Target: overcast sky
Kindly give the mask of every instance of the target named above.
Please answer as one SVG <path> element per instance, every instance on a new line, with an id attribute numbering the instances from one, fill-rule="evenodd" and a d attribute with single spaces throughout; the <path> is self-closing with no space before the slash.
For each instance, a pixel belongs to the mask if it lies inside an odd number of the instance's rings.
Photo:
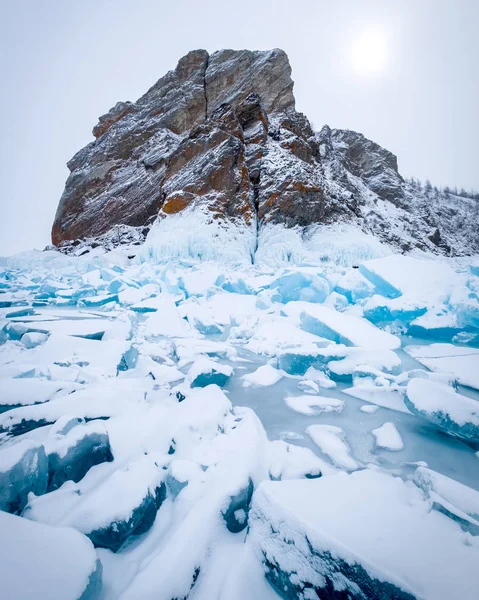
<path id="1" fill-rule="evenodd" d="M 400 173 L 430 180 L 435 184 L 479 189 L 479 0 L 244 0 L 234 3 L 223 0 L 1 0 L 0 71 L 2 90 L 0 97 L 0 172 L 1 178 L 0 255 L 36 247 L 43 248 L 49 241 L 51 224 L 68 172 L 65 164 L 76 151 L 92 140 L 91 130 L 99 117 L 119 100 L 135 100 L 192 48 L 205 48 L 211 52 L 221 48 L 267 49 L 280 46 L 288 53 L 292 65 L 297 109 L 305 113 L 317 129 L 326 123 L 333 127 L 355 129 L 398 155 Z M 377 40 L 376 60 L 364 43 L 365 35 Z"/>

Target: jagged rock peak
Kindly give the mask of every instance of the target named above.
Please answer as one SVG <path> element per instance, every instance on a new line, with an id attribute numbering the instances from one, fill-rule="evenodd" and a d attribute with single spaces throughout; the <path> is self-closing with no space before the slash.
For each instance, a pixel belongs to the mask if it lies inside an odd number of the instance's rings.
<path id="1" fill-rule="evenodd" d="M 177 150 L 181 148 L 196 152 L 199 146 L 194 144 L 184 145 L 184 138 L 195 134 L 195 130 L 210 119 L 223 104 L 228 103 L 241 117 L 253 97 L 263 115 L 262 120 L 267 129 L 267 115 L 294 112 L 293 82 L 288 58 L 283 50 L 274 49 L 269 51 L 221 50 L 210 55 L 206 50 L 193 50 L 180 59 L 176 68 L 160 79 L 136 102 L 119 102 L 109 112 L 102 116 L 93 130 L 95 140 L 77 153 L 68 163 L 70 174 L 58 207 L 52 230 L 52 242 L 57 245 L 72 239 L 102 235 L 115 225 L 144 226 L 158 214 L 166 199 L 167 189 L 171 189 L 171 183 L 164 189 L 164 178 L 172 175 L 169 160 L 174 158 L 175 164 L 189 161 L 193 170 L 190 176 L 197 172 L 187 153 L 179 160 Z M 236 159 L 223 161 L 224 169 L 229 162 L 237 174 L 230 181 L 235 194 L 240 187 L 243 198 L 245 173 L 241 171 L 244 152 L 231 139 L 228 144 Z M 169 204 L 169 209 L 187 205 L 184 199 Z M 212 200 L 212 190 L 207 190 L 202 182 L 198 187 Z M 210 136 L 210 143 L 214 146 L 220 143 L 221 136 Z M 198 196 L 190 187 L 189 198 Z M 216 173 L 213 181 L 225 180 Z M 230 214 L 235 211 L 229 205 L 225 214 Z M 244 198 L 239 203 L 244 215 Z M 225 189 L 223 195 L 231 194 L 231 189 Z"/>

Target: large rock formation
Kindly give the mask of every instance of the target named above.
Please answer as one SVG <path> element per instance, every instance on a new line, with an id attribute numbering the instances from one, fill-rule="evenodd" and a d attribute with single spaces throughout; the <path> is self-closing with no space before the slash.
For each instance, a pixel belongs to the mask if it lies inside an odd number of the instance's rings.
<path id="1" fill-rule="evenodd" d="M 455 214 L 448 213 L 447 199 L 427 197 L 413 189 L 399 174 L 396 156 L 358 133 L 325 127 L 318 133 L 314 132 L 307 118 L 296 110 L 289 61 L 282 49 L 269 51 L 221 50 L 209 56 L 205 50 L 192 51 L 180 60 L 175 70 L 168 73 L 136 102 L 118 102 L 93 128 L 95 140 L 76 154 L 68 163 L 70 174 L 58 207 L 52 231 L 53 244 L 65 247 L 73 240 L 84 238 L 105 238 L 118 225 L 147 228 L 152 222 L 186 210 L 200 210 L 210 219 L 260 230 L 266 224 L 281 224 L 290 227 L 347 220 L 406 251 L 415 246 L 437 252 L 464 251 L 463 245 L 458 245 L 453 216 L 463 217 L 464 207 L 455 207 Z M 479 249 L 478 232 L 466 230 L 470 252 Z"/>

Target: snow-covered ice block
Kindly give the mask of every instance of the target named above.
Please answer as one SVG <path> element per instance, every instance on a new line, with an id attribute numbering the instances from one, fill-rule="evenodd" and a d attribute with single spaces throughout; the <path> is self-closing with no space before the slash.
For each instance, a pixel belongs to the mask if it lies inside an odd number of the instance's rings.
<path id="1" fill-rule="evenodd" d="M 449 434 L 471 442 L 479 442 L 479 402 L 456 392 L 450 387 L 433 381 L 419 378 L 414 378 L 408 383 L 404 400 L 410 411 L 431 422 Z"/>
<path id="2" fill-rule="evenodd" d="M 378 386 L 374 384 L 364 384 L 358 385 L 343 390 L 344 393 L 351 396 L 370 403 L 374 405 L 409 414 L 411 412 L 406 405 L 404 400 L 405 394 L 405 387 L 394 385 L 388 387 Z"/>
<path id="3" fill-rule="evenodd" d="M 33 440 L 23 439 L 14 444 L 8 444 L 0 449 L 0 509 L 12 513 L 20 514 L 27 502 L 29 492 L 39 495 L 46 493 L 48 478 L 48 461 L 43 446 Z"/>
<path id="4" fill-rule="evenodd" d="M 365 350 L 362 348 L 351 348 L 347 350 L 345 357 L 339 360 L 333 360 L 328 363 L 328 368 L 333 379 L 339 381 L 349 381 L 358 368 L 364 365 L 377 370 L 395 374 L 399 373 L 401 366 L 401 360 L 395 352 L 390 350 Z"/>
<path id="5" fill-rule="evenodd" d="M 111 294 L 109 295 L 104 295 L 90 296 L 82 298 L 77 302 L 78 306 L 93 308 L 96 308 L 104 306 L 107 304 L 117 302 L 119 297 L 115 294 Z"/>
<path id="6" fill-rule="evenodd" d="M 361 466 L 351 455 L 349 447 L 346 441 L 346 433 L 339 427 L 331 425 L 318 424 L 306 427 L 306 432 L 312 440 L 324 454 L 328 456 L 335 465 L 343 469 L 350 471 L 357 469 Z"/>
<path id="7" fill-rule="evenodd" d="M 328 281 L 323 277 L 314 273 L 297 271 L 290 273 L 284 274 L 270 284 L 270 288 L 276 291 L 274 298 L 283 303 L 300 300 L 308 302 L 323 303 L 330 291 Z"/>
<path id="8" fill-rule="evenodd" d="M 422 260 L 397 254 L 364 262 L 359 267 L 360 272 L 374 285 L 378 294 L 391 298 L 396 298 L 401 296 L 423 300 L 429 303 L 435 303 L 443 301 L 448 298 L 454 286 L 458 285 L 459 277 L 447 263 L 439 260 Z"/>
<path id="9" fill-rule="evenodd" d="M 259 367 L 253 372 L 243 376 L 242 378 L 244 387 L 262 387 L 271 386 L 275 384 L 283 378 L 283 372 L 267 364 Z"/>
<path id="10" fill-rule="evenodd" d="M 444 514 L 460 524 L 461 528 L 475 536 L 479 536 L 479 492 L 454 480 L 428 468 L 420 466 L 416 470 L 413 481 L 420 488 L 424 491 L 427 496 L 432 502 L 432 508 Z"/>
<path id="11" fill-rule="evenodd" d="M 33 348 L 42 344 L 48 339 L 49 335 L 44 333 L 38 332 L 28 332 L 22 335 L 21 340 L 22 344 L 28 349 Z"/>
<path id="12" fill-rule="evenodd" d="M 324 388 L 329 389 L 335 388 L 337 384 L 329 378 L 327 374 L 320 370 L 313 368 L 315 367 L 310 367 L 305 374 L 305 378 L 314 382 L 320 387 Z"/>
<path id="13" fill-rule="evenodd" d="M 368 320 L 349 314 L 341 313 L 323 305 L 315 305 L 302 302 L 293 302 L 285 306 L 285 310 L 289 315 L 299 317 L 300 322 L 303 329 L 321 337 L 350 346 L 360 346 L 364 348 L 382 350 L 393 350 L 400 347 L 400 340 L 395 336 L 374 326 Z"/>
<path id="14" fill-rule="evenodd" d="M 373 291 L 373 287 L 369 281 L 363 277 L 363 275 L 356 270 L 349 270 L 338 280 L 333 290 L 345 297 L 349 303 L 356 303 L 359 301 L 372 295 Z"/>
<path id="15" fill-rule="evenodd" d="M 20 365 L 24 363 L 41 367 L 47 368 L 53 365 L 64 366 L 77 365 L 83 367 L 88 367 L 89 371 L 99 373 L 104 377 L 115 376 L 122 356 L 131 344 L 127 342 L 113 339 L 100 341 L 80 338 L 62 334 L 51 334 L 45 343 L 30 350 L 15 348 L 4 360 L 14 361 Z M 3 356 L 0 361 L 3 362 Z"/>
<path id="16" fill-rule="evenodd" d="M 401 451 L 404 447 L 404 443 L 400 434 L 394 423 L 390 422 L 387 422 L 378 428 L 371 431 L 375 438 L 376 447 L 394 451 Z"/>
<path id="17" fill-rule="evenodd" d="M 296 479 L 301 478 L 314 479 L 322 476 L 323 472 L 330 473 L 333 469 L 327 465 L 312 452 L 309 448 L 293 445 L 281 440 L 270 441 L 267 449 L 269 468 L 269 476 L 271 480 Z"/>
<path id="18" fill-rule="evenodd" d="M 198 464 L 191 460 L 181 460 L 172 460 L 168 468 L 168 472 L 165 481 L 168 489 L 174 500 L 184 488 L 188 485 L 190 481 L 201 478 L 202 471 Z"/>
<path id="19" fill-rule="evenodd" d="M 360 411 L 365 413 L 368 414 L 372 414 L 376 413 L 379 408 L 379 406 L 375 405 L 364 405 L 360 407 Z"/>
<path id="20" fill-rule="evenodd" d="M 324 347 L 330 344 L 330 341 L 308 332 L 304 331 L 297 326 L 289 318 L 278 316 L 261 319 L 259 323 L 252 324 L 249 340 L 246 344 L 245 348 L 257 354 L 261 354 L 267 356 L 276 356 L 286 351 L 290 351 L 297 348 L 303 352 L 307 350 L 313 352 L 319 347 Z"/>
<path id="21" fill-rule="evenodd" d="M 366 303 L 364 307 L 364 317 L 373 323 L 385 323 L 398 320 L 402 322 L 407 323 L 425 314 L 427 310 L 427 306 L 421 301 L 414 298 L 405 298 L 401 297 L 392 299 L 377 295 L 373 295 Z"/>
<path id="22" fill-rule="evenodd" d="M 156 312 L 152 313 L 146 320 L 144 326 L 146 336 L 187 337 L 191 335 L 189 325 L 185 320 L 181 318 L 174 301 L 171 297 L 167 296 L 163 297 L 159 296 L 156 304 L 157 308 Z"/>
<path id="23" fill-rule="evenodd" d="M 54 600 L 98 600 L 102 589 L 102 566 L 90 541 L 73 529 L 52 527 L 0 512 L 0 573 L 2 597 L 11 600 L 31 600 L 32 598 Z"/>
<path id="24" fill-rule="evenodd" d="M 166 487 L 164 481 L 166 472 L 163 468 L 161 457 L 150 454 L 144 456 L 120 470 L 116 471 L 103 483 L 86 495 L 85 500 L 77 505 L 62 521 L 62 525 L 69 525 L 87 535 L 96 547 L 107 548 L 116 552 L 133 536 L 141 535 L 150 529 L 166 496 Z M 26 512 L 26 516 L 35 518 L 34 507 L 31 513 Z"/>
<path id="25" fill-rule="evenodd" d="M 236 493 L 230 497 L 227 507 L 222 514 L 227 528 L 232 533 L 238 533 L 245 529 L 248 524 L 248 516 L 252 497 L 254 490 L 254 485 L 252 480 L 248 479 L 247 484 Z"/>
<path id="26" fill-rule="evenodd" d="M 347 598 L 375 600 L 390 598 L 401 600 L 420 598 L 424 600 L 476 599 L 479 586 L 479 546 L 472 537 L 466 544 L 464 534 L 456 524 L 434 511 L 429 512 L 429 503 L 415 486 L 379 471 L 367 469 L 347 475 L 343 473 L 310 481 L 300 480 L 262 483 L 256 492 L 250 516 L 251 539 L 263 563 L 267 578 L 282 597 L 298 599 L 329 598 Z"/>
<path id="27" fill-rule="evenodd" d="M 61 381 L 51 381 L 42 379 L 34 378 L 0 378 L 0 413 L 22 406 L 40 404 L 48 401 L 55 397 L 66 395 L 80 388 L 79 384 Z"/>
<path id="28" fill-rule="evenodd" d="M 309 369 L 315 365 L 321 364 L 322 360 L 321 361 L 322 356 L 318 350 L 309 352 L 304 350 L 299 349 L 296 351 L 284 352 L 279 356 L 278 361 L 279 368 L 289 374 L 294 375 L 304 375 Z"/>
<path id="29" fill-rule="evenodd" d="M 131 408 L 138 408 L 145 403 L 145 387 L 132 380 L 113 379 L 103 384 L 93 385 L 83 390 L 79 390 L 65 397 L 54 399 L 49 402 L 32 406 L 26 406 L 10 410 L 0 415 L 0 432 L 15 435 L 19 435 L 35 429 L 55 422 L 64 415 L 77 415 L 90 419 L 107 418 L 119 414 Z"/>
<path id="30" fill-rule="evenodd" d="M 304 395 L 306 396 L 286 397 L 285 400 L 286 404 L 294 411 L 307 416 L 314 416 L 322 413 L 337 412 L 341 412 L 344 407 L 344 402 L 340 399 L 322 396 Z"/>
<path id="31" fill-rule="evenodd" d="M 407 332 L 410 336 L 419 338 L 432 339 L 442 341 L 450 341 L 456 336 L 462 332 L 463 328 L 458 325 L 457 314 L 443 307 L 439 309 L 432 309 L 421 316 L 415 319 L 411 322 Z"/>
<path id="32" fill-rule="evenodd" d="M 48 490 L 56 490 L 66 481 L 71 480 L 75 482 L 79 482 L 93 466 L 106 462 L 114 461 L 110 446 L 108 432 L 103 421 L 99 420 L 75 426 L 63 433 L 57 432 L 50 435 L 45 443 L 48 456 L 49 481 Z M 62 427 L 63 432 L 66 427 Z"/>
<path id="33" fill-rule="evenodd" d="M 405 351 L 430 370 L 439 373 L 450 373 L 457 379 L 460 384 L 479 389 L 479 349 L 449 344 L 438 343 L 429 345 L 415 346 L 406 346 Z"/>
<path id="34" fill-rule="evenodd" d="M 233 368 L 228 365 L 220 364 L 205 357 L 202 357 L 195 361 L 188 372 L 185 382 L 193 388 L 196 387 L 205 387 L 211 384 L 215 384 L 222 387 L 227 383 L 233 372 Z"/>

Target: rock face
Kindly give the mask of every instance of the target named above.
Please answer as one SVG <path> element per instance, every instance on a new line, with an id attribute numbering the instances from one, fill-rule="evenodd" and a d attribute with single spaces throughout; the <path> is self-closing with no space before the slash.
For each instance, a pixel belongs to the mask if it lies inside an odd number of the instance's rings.
<path id="1" fill-rule="evenodd" d="M 204 50 L 192 51 L 180 60 L 175 70 L 168 73 L 136 102 L 118 102 L 92 129 L 96 139 L 76 154 L 68 163 L 70 174 L 58 207 L 52 231 L 52 243 L 63 248 L 71 247 L 74 240 L 93 237 L 101 245 L 112 242 L 110 232 L 117 231 L 120 244 L 120 227 L 141 228 L 140 241 L 154 220 L 192 209 L 201 210 L 209 219 L 231 222 L 240 227 L 253 227 L 257 231 L 269 223 L 303 227 L 340 220 L 355 221 L 361 228 L 406 251 L 414 246 L 437 252 L 452 252 L 457 236 L 450 215 L 444 215 L 446 198 L 433 199 L 417 193 L 399 174 L 396 156 L 358 133 L 325 127 L 318 133 L 314 132 L 307 118 L 296 110 L 289 61 L 283 50 L 275 49 L 270 51 L 222 50 L 210 55 Z M 467 235 L 471 252 L 479 250 L 478 234 L 472 230 Z"/>

